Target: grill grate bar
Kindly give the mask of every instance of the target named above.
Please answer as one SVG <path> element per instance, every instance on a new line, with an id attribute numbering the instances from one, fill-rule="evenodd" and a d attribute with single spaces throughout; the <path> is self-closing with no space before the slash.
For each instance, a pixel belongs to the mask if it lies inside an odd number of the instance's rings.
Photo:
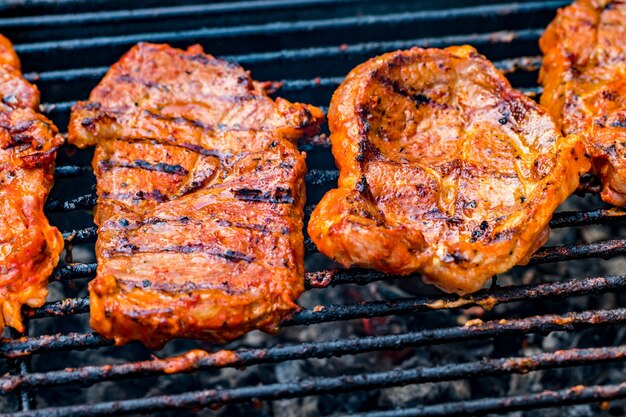
<path id="1" fill-rule="evenodd" d="M 626 254 L 626 239 L 617 239 L 590 243 L 571 245 L 545 247 L 538 250 L 531 258 L 529 265 L 535 265 L 540 264 L 592 258 L 598 258 L 607 259 Z M 327 271 L 310 272 L 304 275 L 307 288 L 321 288 L 331 285 L 354 283 L 363 285 L 374 281 L 394 279 L 399 277 L 379 273 L 372 271 L 350 270 L 338 271 Z M 97 264 L 91 263 L 89 264 L 71 264 L 56 268 L 50 279 L 54 281 L 60 281 L 94 277 Z M 64 233 L 64 237 L 72 243 L 93 242 L 98 234 L 95 227 Z M 314 253 L 318 250 L 308 237 L 305 241 L 305 250 L 309 253 Z M 581 219 L 581 222 L 585 221 L 583 215 L 574 218 L 573 220 Z"/>
<path id="2" fill-rule="evenodd" d="M 496 305 L 518 301 L 533 301 L 604 293 L 618 290 L 626 287 L 626 276 L 608 276 L 595 278 L 575 279 L 564 281 L 531 285 L 498 287 L 491 289 L 485 289 L 470 295 L 461 296 L 446 294 L 370 302 L 345 304 L 333 304 L 312 309 L 302 310 L 294 314 L 292 318 L 283 322 L 283 326 L 307 325 L 328 322 L 422 312 L 444 309 L 462 308 L 477 305 L 489 309 Z"/>
<path id="3" fill-rule="evenodd" d="M 0 378 L 0 392 L 7 393 L 20 389 L 72 384 L 79 382 L 84 385 L 105 381 L 152 375 L 162 375 L 175 368 L 177 373 L 183 373 L 227 367 L 236 368 L 287 361 L 357 354 L 373 351 L 394 350 L 506 336 L 537 333 L 546 334 L 555 331 L 573 331 L 595 326 L 618 324 L 626 322 L 626 308 L 610 310 L 589 311 L 559 315 L 538 316 L 504 321 L 496 320 L 468 326 L 445 328 L 400 334 L 335 340 L 324 342 L 312 342 L 262 348 L 208 353 L 201 351 L 191 351 L 182 355 L 168 358 L 101 366 L 91 366 Z M 54 339 L 50 336 L 7 341 L 0 348 L 3 355 L 14 356 L 46 351 L 73 348 L 98 347 L 113 343 L 93 334 L 87 338 L 79 334 L 70 334 Z"/>
<path id="4" fill-rule="evenodd" d="M 505 74 L 514 73 L 519 71 L 530 72 L 537 71 L 541 68 L 542 62 L 542 56 L 520 56 L 522 57 L 517 57 L 498 61 L 494 61 L 494 65 L 502 72 Z"/>
<path id="5" fill-rule="evenodd" d="M 17 358 L 12 360 L 12 364 L 17 370 L 19 378 L 30 375 L 30 352 Z M 28 411 L 33 409 L 34 401 L 30 391 L 26 389 L 18 389 L 19 405 L 21 411 Z M 12 338 L 8 340 L 15 340 L 24 336 L 24 334 L 22 334 L 12 328 L 9 328 L 9 333 Z M 28 326 L 28 320 L 23 320 L 24 326 L 27 332 Z"/>
<path id="6" fill-rule="evenodd" d="M 122 22 L 126 20 L 148 20 L 183 17 L 194 17 L 222 13 L 239 13 L 272 10 L 286 7 L 293 8 L 299 8 L 308 6 L 363 2 L 368 0 L 264 0 L 260 1 L 242 1 L 227 3 L 205 4 L 165 7 L 145 8 L 133 10 L 123 10 L 90 12 L 71 14 L 59 14 L 39 16 L 30 16 L 7 18 L 0 18 L 0 28 L 30 28 L 69 24 L 77 25 L 91 23 Z"/>
<path id="7" fill-rule="evenodd" d="M 529 265 L 534 265 L 557 262 L 595 258 L 607 259 L 626 254 L 626 239 L 617 239 L 591 243 L 557 246 L 541 247 L 531 258 Z M 324 270 L 326 271 L 310 272 L 305 274 L 305 281 L 307 288 L 321 288 L 331 285 L 354 283 L 363 285 L 374 281 L 400 278 L 372 271 L 352 270 Z M 63 281 L 90 277 L 94 276 L 97 264 L 71 264 L 56 268 L 50 279 L 54 281 Z M 563 218 L 556 227 L 562 227 L 569 222 L 569 226 L 599 223 L 605 223 L 621 220 L 626 214 L 597 218 L 586 217 L 587 213 L 595 214 L 596 210 Z M 97 227 L 87 228 L 64 233 L 64 237 L 68 242 L 75 243 L 94 242 L 97 236 Z M 305 252 L 310 253 L 319 252 L 310 238 L 305 238 Z"/>
<path id="8" fill-rule="evenodd" d="M 45 52 L 51 50 L 59 51 L 88 49 L 96 47 L 110 47 L 127 45 L 142 42 L 165 42 L 238 37 L 260 35 L 264 36 L 273 35 L 281 35 L 300 32 L 309 32 L 317 30 L 341 29 L 378 24 L 389 25 L 404 23 L 414 23 L 437 20 L 446 20 L 468 18 L 484 15 L 504 16 L 519 13 L 528 13 L 552 10 L 567 3 L 567 1 L 530 1 L 532 2 L 476 6 L 437 10 L 347 17 L 286 22 L 280 22 L 232 27 L 206 28 L 190 30 L 132 34 L 128 35 L 108 36 L 28 43 L 16 45 L 15 49 L 18 54 L 28 54 Z"/>
<path id="9" fill-rule="evenodd" d="M 10 358 L 18 358 L 27 355 L 44 352 L 55 351 L 64 351 L 82 349 L 91 349 L 113 345 L 115 341 L 104 338 L 96 333 L 69 333 L 67 334 L 61 334 L 45 335 L 34 337 L 24 336 L 20 338 L 12 339 L 0 339 L 2 343 L 0 346 L 0 357 Z M 4 378 L 0 378 L 0 381 L 4 381 Z"/>
<path id="10" fill-rule="evenodd" d="M 25 73 L 24 76 L 28 81 L 35 82 L 62 81 L 73 81 L 81 79 L 99 79 L 108 71 L 110 67 L 104 66 L 99 67 L 75 68 L 64 70 L 59 70 L 39 72 L 35 72 Z"/>
<path id="11" fill-rule="evenodd" d="M 35 73 L 28 73 L 24 75 L 26 79 L 33 82 L 48 81 L 74 81 L 78 79 L 100 79 L 109 69 L 109 67 L 90 67 L 88 68 L 48 71 Z M 540 69 L 542 59 L 541 56 L 522 56 L 513 58 L 493 62 L 499 70 L 506 74 L 520 71 L 531 72 Z M 337 86 L 343 81 L 344 77 L 320 77 L 310 80 L 295 80 L 289 79 L 280 81 L 282 91 L 286 90 L 295 91 L 320 87 Z M 240 62 L 237 56 L 231 56 L 226 58 L 236 62 Z"/>
<path id="12" fill-rule="evenodd" d="M 347 45 L 305 48 L 294 50 L 286 50 L 225 56 L 224 59 L 235 60 L 241 64 L 256 64 L 281 60 L 298 61 L 308 59 L 315 59 L 361 55 L 373 55 L 399 49 L 406 49 L 414 46 L 427 47 L 442 47 L 450 45 L 467 43 L 476 46 L 480 45 L 509 44 L 515 41 L 537 41 L 543 32 L 545 28 L 532 28 L 513 31 L 500 31 L 485 33 L 478 33 L 458 35 L 451 35 L 436 37 L 419 38 L 408 40 L 400 40 L 360 43 Z"/>
<path id="13" fill-rule="evenodd" d="M 307 289 L 318 288 L 347 284 L 354 284 L 365 285 L 376 281 L 385 280 L 396 278 L 409 279 L 406 276 L 400 277 L 393 276 L 376 271 L 355 269 L 347 270 L 337 269 L 335 270 L 327 270 L 305 273 L 305 286 Z M 69 264 L 55 268 L 49 281 L 64 281 L 95 277 L 97 267 L 97 263 L 78 263 L 76 264 Z M 62 235 L 71 237 L 75 233 L 72 243 L 87 242 L 93 241 L 97 232 L 96 226 L 88 229 L 83 229 L 77 232 L 67 232 Z M 82 234 L 83 238 L 79 238 Z"/>
<path id="14" fill-rule="evenodd" d="M 400 410 L 380 411 L 351 414 L 350 417 L 415 417 L 483 415 L 490 413 L 502 414 L 515 411 L 520 411 L 580 404 L 599 402 L 603 400 L 613 400 L 626 398 L 626 383 L 615 385 L 577 386 L 557 391 L 547 390 L 539 393 L 498 398 L 491 398 L 424 406 L 417 408 L 409 408 Z"/>
<path id="15" fill-rule="evenodd" d="M 65 112 L 69 111 L 74 104 L 76 104 L 76 101 L 63 101 L 65 102 L 49 103 L 44 103 L 40 104 L 40 108 L 41 112 L 49 115 L 51 114 Z"/>
<path id="16" fill-rule="evenodd" d="M 30 319 L 34 318 L 55 317 L 62 317 L 77 314 L 87 313 L 89 310 L 89 300 L 86 296 L 85 298 L 68 298 L 53 302 L 45 303 L 42 307 L 34 309 L 24 309 L 23 316 Z"/>
<path id="17" fill-rule="evenodd" d="M 626 254 L 626 239 L 616 239 L 590 243 L 585 243 L 569 245 L 542 247 L 533 254 L 528 265 L 534 265 L 557 262 L 595 258 L 607 259 Z M 318 249 L 310 238 L 305 238 L 305 251 L 308 253 L 317 253 Z"/>
<path id="18" fill-rule="evenodd" d="M 93 226 L 87 228 L 69 231 L 63 233 L 63 237 L 66 242 L 66 247 L 68 243 L 74 244 L 77 243 L 86 243 L 95 242 L 97 235 L 97 227 Z M 55 270 L 52 276 L 52 280 L 56 280 L 71 279 L 69 278 L 64 278 L 61 276 L 57 276 L 57 270 L 67 270 L 66 266 L 55 269 Z M 71 265 L 72 268 L 84 268 L 80 265 L 90 265 L 88 264 L 77 264 L 75 265 Z"/>
<path id="19" fill-rule="evenodd" d="M 290 79 L 279 81 L 280 91 L 293 91 L 310 90 L 322 87 L 338 87 L 343 81 L 345 77 L 320 77 L 312 79 Z M 499 70 L 505 74 L 513 73 L 521 70 L 526 72 L 537 71 L 541 66 L 541 57 L 526 56 L 522 57 L 514 58 L 494 62 L 494 64 Z M 526 88 L 522 90 L 537 94 L 536 88 Z"/>
<path id="20" fill-rule="evenodd" d="M 432 47 L 464 43 L 476 43 L 480 41 L 492 43 L 502 42 L 507 44 L 513 38 L 523 39 L 527 38 L 536 39 L 541 35 L 543 29 L 530 29 L 516 32 L 496 32 L 484 34 L 460 35 L 437 38 L 429 38 L 406 41 L 380 42 L 374 43 L 353 45 L 346 48 L 334 47 L 289 50 L 267 53 L 232 56 L 226 56 L 225 59 L 233 60 L 242 64 L 255 62 L 272 61 L 280 59 L 305 59 L 327 57 L 355 52 L 382 53 L 390 50 L 407 48 L 418 45 L 424 47 Z M 32 81 L 49 80 L 57 80 L 70 81 L 81 77 L 98 79 L 106 73 L 108 67 L 64 70 L 25 74 L 26 78 Z M 338 85 L 343 81 L 343 77 L 321 77 L 317 79 L 305 80 L 284 80 L 279 82 L 282 86 L 283 91 L 294 91 Z M 503 60 L 495 62 L 496 66 L 505 73 L 512 73 L 520 70 L 527 71 L 533 71 L 539 69 L 541 61 L 540 57 L 525 56 Z M 41 108 L 42 112 L 49 114 L 68 112 L 77 101 L 66 101 L 54 103 L 42 103 Z M 541 87 L 526 87 L 519 90 L 530 96 L 535 96 L 541 93 Z"/>
<path id="21" fill-rule="evenodd" d="M 86 278 L 91 278 L 95 277 L 97 267 L 97 263 L 81 263 L 79 264 L 70 264 L 55 268 L 50 278 L 50 281 L 63 281 Z M 72 243 L 77 243 L 81 240 L 75 239 L 77 240 L 72 240 Z M 94 235 L 96 232 L 95 226 L 93 229 Z M 82 230 L 88 230 L 87 228 Z"/>
<path id="22" fill-rule="evenodd" d="M 34 409 L 33 404 L 34 400 L 31 394 L 28 390 L 20 390 L 19 393 L 20 409 L 23 411 L 28 411 Z M 30 369 L 29 362 L 28 358 L 18 359 L 19 367 L 19 372 L 20 376 L 30 375 Z"/>
<path id="23" fill-rule="evenodd" d="M 527 87 L 519 88 L 518 90 L 530 97 L 536 97 L 542 94 L 543 89 L 539 86 L 535 86 L 537 87 Z"/>
<path id="24" fill-rule="evenodd" d="M 69 165 L 64 166 L 56 166 L 54 174 L 55 178 L 69 178 L 81 176 L 85 174 L 91 173 L 93 172 L 91 166 L 87 165 L 85 166 Z"/>
<path id="25" fill-rule="evenodd" d="M 347 284 L 354 284 L 365 285 L 376 281 L 385 280 L 396 278 L 408 279 L 408 277 L 397 277 L 375 271 L 355 269 L 347 270 L 338 269 L 334 270 L 327 270 L 305 273 L 305 286 L 307 289 L 318 288 Z M 76 264 L 69 264 L 55 268 L 49 281 L 64 281 L 95 277 L 97 267 L 97 263 L 78 263 Z M 93 241 L 97 232 L 97 228 L 93 227 L 72 232 L 67 232 L 63 234 L 68 240 L 73 234 L 75 237 L 71 243 L 89 242 Z"/>
<path id="26" fill-rule="evenodd" d="M 78 102 L 76 101 L 65 101 L 67 102 L 49 103 L 42 103 L 40 106 L 41 112 L 50 116 L 57 113 L 65 113 L 70 111 L 72 107 Z M 542 92 L 542 87 L 520 87 L 516 89 L 529 97 L 538 97 Z M 328 143 L 316 144 L 318 143 L 309 143 L 300 149 L 306 151 L 314 149 L 320 149 L 328 147 Z M 326 114 L 328 110 L 328 107 L 318 104 L 313 104 Z"/>
<path id="27" fill-rule="evenodd" d="M 618 208 L 610 208 L 585 211 L 570 211 L 555 213 L 549 224 L 550 228 L 560 228 L 612 223 L 626 220 L 626 210 Z M 79 243 L 94 242 L 97 236 L 97 226 L 73 230 L 63 233 L 64 239 L 73 243 Z M 338 177 L 338 170 L 332 170 L 310 169 L 307 175 L 307 184 L 320 185 L 324 183 L 335 181 Z M 52 280 L 58 280 L 82 278 L 81 264 L 61 267 L 65 272 L 53 275 Z M 52 202 L 49 207 L 69 207 L 81 205 L 90 210 L 91 206 L 85 207 L 85 201 L 89 202 L 91 197 L 68 202 L 67 206 L 59 202 Z M 309 238 L 306 242 L 308 251 L 317 251 L 314 245 Z M 556 249 L 548 247 L 548 254 L 555 257 Z M 69 166 L 67 172 L 83 167 Z M 571 257 L 575 251 L 560 255 Z M 546 259 L 547 253 L 537 255 L 542 259 Z M 583 244 L 583 249 L 592 244 Z M 308 214 L 312 211 L 313 207 L 309 207 Z M 322 277 L 315 280 L 319 281 Z M 57 167 L 61 169 L 66 167 Z"/>
<path id="28" fill-rule="evenodd" d="M 498 287 L 482 290 L 473 294 L 462 296 L 446 294 L 397 299 L 392 301 L 374 301 L 362 303 L 334 304 L 298 311 L 290 319 L 283 322 L 283 326 L 307 325 L 328 322 L 421 312 L 466 307 L 477 305 L 489 309 L 499 304 L 520 301 L 540 300 L 606 293 L 626 288 L 626 275 L 612 276 L 578 279 L 530 285 Z M 72 314 L 81 314 L 89 312 L 89 298 L 69 298 L 44 304 L 41 308 L 25 309 L 24 316 L 29 318 L 60 317 Z"/>
<path id="29" fill-rule="evenodd" d="M 481 361 L 424 368 L 410 369 L 399 369 L 390 371 L 333 377 L 322 377 L 301 379 L 286 383 L 278 383 L 249 387 L 222 389 L 213 389 L 173 395 L 164 395 L 145 398 L 85 405 L 77 405 L 32 411 L 28 416 L 48 416 L 53 410 L 55 417 L 70 416 L 94 416 L 113 415 L 202 406 L 242 402 L 254 400 L 270 400 L 303 397 L 327 393 L 348 392 L 370 389 L 489 376 L 526 373 L 532 371 L 612 362 L 626 358 L 626 346 L 562 350 L 554 353 L 541 353 L 526 357 L 515 357 L 500 359 L 486 359 Z M 28 415 L 23 413 L 15 413 L 15 417 Z"/>
<path id="30" fill-rule="evenodd" d="M 559 228 L 580 226 L 618 222 L 626 220 L 626 210 L 617 208 L 609 208 L 607 209 L 599 209 L 587 211 L 567 211 L 555 213 L 550 223 L 550 228 Z"/>
<path id="31" fill-rule="evenodd" d="M 54 212 L 55 211 L 61 211 L 65 212 L 77 210 L 89 210 L 93 209 L 96 203 L 97 197 L 95 193 L 91 193 L 83 195 L 67 200 L 63 201 L 57 200 L 48 200 L 45 205 L 45 210 Z"/>
<path id="32" fill-rule="evenodd" d="M 626 239 L 617 239 L 591 243 L 587 243 L 571 245 L 556 246 L 540 248 L 531 258 L 529 265 L 534 265 L 546 263 L 593 258 L 609 259 L 613 257 L 626 254 Z"/>

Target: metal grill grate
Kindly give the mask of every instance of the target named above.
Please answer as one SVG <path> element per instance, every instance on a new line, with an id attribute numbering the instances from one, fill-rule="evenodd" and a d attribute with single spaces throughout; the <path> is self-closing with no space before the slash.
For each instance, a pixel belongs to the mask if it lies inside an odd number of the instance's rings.
<path id="1" fill-rule="evenodd" d="M 61 416 L 111 415 L 276 400 L 475 378 L 498 377 L 552 369 L 606 364 L 626 360 L 626 347 L 601 340 L 600 345 L 458 362 L 441 357 L 437 365 L 379 371 L 364 365 L 361 373 L 299 378 L 289 381 L 257 381 L 231 388 L 197 386 L 179 393 L 132 398 L 117 393 L 115 400 L 86 404 L 45 400 L 46 408 L 38 408 L 33 398 L 54 386 L 71 393 L 94 384 L 151 377 L 162 379 L 174 374 L 268 365 L 287 362 L 394 351 L 426 349 L 462 343 L 487 345 L 503 340 L 621 326 L 626 322 L 626 308 L 621 308 L 619 293 L 626 289 L 626 275 L 609 275 L 589 278 L 583 269 L 574 278 L 546 270 L 532 284 L 494 286 L 466 297 L 435 293 L 416 295 L 387 288 L 388 297 L 366 301 L 333 303 L 306 308 L 296 314 L 283 326 L 318 326 L 326 323 L 394 316 L 420 317 L 405 332 L 314 340 L 292 339 L 280 346 L 281 337 L 267 337 L 263 343 L 246 347 L 236 342 L 228 352 L 202 346 L 213 353 L 188 351 L 196 345 L 186 341 L 174 355 L 152 359 L 138 346 L 111 348 L 112 342 L 88 331 L 83 318 L 89 309 L 85 279 L 95 276 L 96 264 L 91 262 L 73 263 L 71 247 L 92 248 L 97 235 L 89 212 L 95 203 L 89 153 L 66 147 L 60 153 L 56 172 L 57 184 L 45 209 L 64 234 L 68 256 L 51 277 L 60 298 L 37 309 L 24 309 L 28 335 L 11 334 L 0 343 L 0 355 L 12 371 L 0 378 L 0 393 L 15 396 L 19 410 L 6 409 L 6 415 Z M 45 110 L 62 129 L 67 123 L 69 110 L 75 100 L 84 98 L 120 54 L 137 41 L 168 42 L 180 47 L 200 41 L 208 52 L 234 60 L 252 70 L 255 79 L 275 80 L 282 97 L 324 106 L 349 69 L 375 54 L 416 45 L 436 47 L 471 42 L 509 76 L 514 85 L 533 97 L 540 92 L 534 81 L 541 61 L 536 42 L 557 8 L 570 1 L 534 1 L 519 3 L 404 0 L 388 4 L 364 0 L 275 0 L 195 4 L 167 7 L 164 1 L 145 1 L 145 8 L 124 11 L 122 2 L 93 2 L 91 6 L 74 0 L 29 0 L 18 9 L 0 7 L 0 31 L 16 42 L 27 77 L 41 87 Z M 428 405 L 393 404 L 404 409 L 356 414 L 363 417 L 473 415 L 587 403 L 626 398 L 626 384 L 567 387 L 567 380 L 560 389 L 498 398 L 477 398 Z M 555 229 L 615 224 L 613 238 L 584 244 L 578 241 L 543 248 L 532 257 L 531 266 L 592 258 L 606 259 L 626 254 L 626 239 L 620 238 L 619 224 L 626 216 L 624 209 L 592 208 L 556 213 L 550 225 Z M 400 279 L 372 271 L 327 269 L 306 272 L 306 289 L 349 294 L 355 283 L 369 289 L 386 281 L 419 283 L 418 277 Z M 321 141 L 301 145 L 308 153 L 308 201 L 315 203 L 338 178 L 327 143 Z M 85 356 L 77 356 L 78 367 L 63 369 L 65 362 L 30 367 L 39 356 L 67 358 L 82 351 L 103 351 L 116 363 L 83 363 Z M 489 313 L 484 321 L 449 327 L 449 320 L 464 316 L 460 309 L 475 306 L 490 308 L 508 305 L 506 311 Z M 617 297 L 612 308 L 594 307 L 595 300 L 608 296 Z M 565 300 L 584 299 L 582 311 L 571 312 Z M 307 260 L 317 257 L 315 246 L 306 241 Z M 307 217 L 315 205 L 306 206 Z M 39 326 L 41 319 L 52 324 Z M 552 312 L 562 304 L 562 312 Z"/>

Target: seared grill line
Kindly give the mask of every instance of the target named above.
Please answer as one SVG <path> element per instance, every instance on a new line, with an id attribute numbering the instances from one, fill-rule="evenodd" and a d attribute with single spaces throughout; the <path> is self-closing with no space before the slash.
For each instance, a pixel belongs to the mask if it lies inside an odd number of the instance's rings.
<path id="1" fill-rule="evenodd" d="M 118 280 L 119 284 L 130 289 L 135 287 L 139 288 L 148 289 L 155 291 L 161 291 L 166 293 L 175 294 L 192 293 L 199 290 L 217 290 L 232 295 L 244 294 L 246 290 L 233 288 L 229 284 L 227 280 L 218 283 L 196 282 L 184 281 L 186 282 L 167 282 L 143 280 L 144 281 L 126 280 L 122 279 Z"/>
<path id="2" fill-rule="evenodd" d="M 148 247 L 140 247 L 134 244 L 128 243 L 126 239 L 122 238 L 118 246 L 113 250 L 103 250 L 103 256 L 110 258 L 116 255 L 131 255 L 141 253 L 148 253 L 155 254 L 161 252 L 170 252 L 187 254 L 190 253 L 202 253 L 223 258 L 233 262 L 244 261 L 250 263 L 256 260 L 255 256 L 250 256 L 238 251 L 226 249 L 221 250 L 211 246 L 201 243 L 189 243 L 184 245 L 166 246 L 159 246 L 158 248 Z"/>
<path id="3" fill-rule="evenodd" d="M 294 200 L 291 194 L 291 190 L 286 188 L 278 187 L 274 190 L 265 192 L 259 189 L 254 189 L 244 188 L 231 190 L 236 198 L 245 201 L 286 204 L 293 204 Z"/>
<path id="4" fill-rule="evenodd" d="M 180 176 L 188 175 L 188 171 L 180 165 L 173 165 L 160 162 L 158 163 L 151 163 L 141 160 L 136 160 L 130 163 L 128 163 L 112 160 L 103 160 L 98 163 L 106 169 L 114 167 L 123 168 L 129 168 L 142 169 L 151 171 L 162 172 L 175 175 L 182 175 Z"/>
<path id="5" fill-rule="evenodd" d="M 109 199 L 111 198 L 115 199 L 130 200 L 133 202 L 145 201 L 149 201 L 164 202 L 170 199 L 159 190 L 155 189 L 148 192 L 143 191 L 139 191 L 132 193 L 131 192 L 111 193 L 107 192 L 102 194 L 101 198 L 105 199 Z"/>

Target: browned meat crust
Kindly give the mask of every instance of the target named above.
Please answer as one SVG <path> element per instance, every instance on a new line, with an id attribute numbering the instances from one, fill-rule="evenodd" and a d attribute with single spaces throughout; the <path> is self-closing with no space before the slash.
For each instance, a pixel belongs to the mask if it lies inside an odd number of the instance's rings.
<path id="1" fill-rule="evenodd" d="M 25 304 L 32 307 L 40 307 L 46 300 L 48 278 L 59 259 L 63 246 L 62 236 L 56 228 L 50 226 L 43 212 L 43 207 L 53 181 L 54 162 L 57 148 L 64 142 L 53 123 L 37 112 L 39 97 L 38 89 L 22 77 L 18 58 L 8 40 L 0 34 L 0 275 L 0 331 L 7 325 L 20 331 L 24 330 L 21 318 L 21 307 Z"/>
<path id="2" fill-rule="evenodd" d="M 513 89 L 491 63 L 469 46 L 443 49 L 414 49 L 389 53 L 372 59 L 354 69 L 333 96 L 329 112 L 329 121 L 333 154 L 340 169 L 339 188 L 326 194 L 311 216 L 308 232 L 320 251 L 344 265 L 372 268 L 395 274 L 423 273 L 426 280 L 448 292 L 467 293 L 480 289 L 489 278 L 529 259 L 530 255 L 546 241 L 549 232 L 548 223 L 555 209 L 578 185 L 580 174 L 588 168 L 582 144 L 576 136 L 562 138 L 547 112 L 533 101 Z"/>
<path id="3" fill-rule="evenodd" d="M 545 56 L 539 78 L 544 87 L 540 102 L 547 107 L 565 134 L 576 133 L 583 139 L 592 163 L 592 172 L 598 176 L 603 185 L 601 196 L 603 200 L 611 204 L 622 206 L 626 204 L 626 5 L 624 1 L 592 0 L 579 0 L 567 7 L 559 10 L 558 15 L 548 27 L 540 40 L 540 46 Z"/>
<path id="4" fill-rule="evenodd" d="M 120 59 L 92 92 L 88 102 L 78 103 L 73 109 L 69 129 L 69 140 L 79 146 L 96 145 L 93 167 L 97 178 L 98 202 L 94 218 L 100 229 L 97 245 L 98 269 L 96 279 L 90 283 L 91 325 L 96 331 L 121 343 L 136 339 L 155 349 L 173 337 L 201 338 L 218 342 L 228 341 L 256 328 L 274 332 L 283 318 L 297 308 L 295 301 L 303 289 L 303 220 L 305 159 L 294 144 L 295 139 L 317 131 L 324 115 L 316 107 L 270 99 L 240 66 L 208 56 L 196 45 L 185 51 L 164 45 L 138 44 Z"/>

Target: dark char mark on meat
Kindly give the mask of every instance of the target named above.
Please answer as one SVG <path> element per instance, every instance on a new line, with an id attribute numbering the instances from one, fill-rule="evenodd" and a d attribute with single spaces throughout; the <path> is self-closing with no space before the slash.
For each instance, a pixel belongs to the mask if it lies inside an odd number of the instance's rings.
<path id="1" fill-rule="evenodd" d="M 446 105 L 441 105 L 427 96 L 421 93 L 415 94 L 409 91 L 397 82 L 397 81 L 386 78 L 377 73 L 373 76 L 377 81 L 389 88 L 395 93 L 407 98 L 413 101 L 417 107 L 424 105 L 434 105 L 442 107 Z"/>
<path id="2" fill-rule="evenodd" d="M 256 260 L 254 256 L 248 255 L 238 251 L 227 249 L 222 249 L 211 246 L 204 243 L 189 243 L 185 245 L 177 245 L 161 247 L 156 250 L 150 249 L 144 249 L 134 244 L 129 243 L 126 237 L 119 239 L 119 243 L 114 250 L 102 252 L 107 257 L 119 254 L 128 255 L 140 253 L 151 253 L 170 252 L 187 254 L 192 253 L 204 253 L 210 255 L 219 257 L 231 262 L 245 262 L 250 263 Z"/>
<path id="3" fill-rule="evenodd" d="M 198 282 L 193 282 L 187 281 L 182 283 L 160 280 L 151 281 L 145 280 L 142 281 L 128 280 L 118 278 L 117 281 L 120 285 L 131 288 L 149 288 L 150 290 L 159 291 L 176 295 L 179 295 L 185 293 L 192 293 L 198 290 L 218 290 L 230 295 L 246 294 L 247 290 L 245 289 L 238 289 L 236 290 L 231 287 L 228 281 L 216 282 L 208 282 L 204 281 Z"/>
<path id="4" fill-rule="evenodd" d="M 45 167 L 49 164 L 51 164 L 55 157 L 56 149 L 52 149 L 46 152 L 40 152 L 20 157 L 23 163 L 25 168 L 32 169 Z"/>
<path id="5" fill-rule="evenodd" d="M 611 123 L 611 126 L 614 127 L 626 128 L 626 118 L 621 118 Z"/>
<path id="6" fill-rule="evenodd" d="M 182 142 L 175 142 L 159 140 L 155 138 L 146 137 L 144 138 L 120 138 L 129 143 L 136 142 L 150 142 L 157 143 L 162 145 L 180 148 L 205 156 L 213 156 L 217 157 L 221 159 L 231 155 L 229 152 L 222 152 L 218 150 L 205 148 L 199 145 Z"/>
<path id="7" fill-rule="evenodd" d="M 359 148 L 359 152 L 356 156 L 356 159 L 360 164 L 373 159 L 380 155 L 379 150 L 371 142 L 368 137 L 371 127 L 369 120 L 371 117 L 371 113 L 367 107 L 359 106 L 357 110 L 360 123 L 360 139 L 358 144 Z"/>
<path id="8" fill-rule="evenodd" d="M 9 133 L 10 140 L 7 144 L 3 149 L 11 149 L 15 147 L 33 142 L 35 138 L 29 130 L 33 127 L 34 122 L 35 121 L 31 120 L 21 122 L 14 126 L 8 125 L 0 125 L 0 129 L 1 128 L 5 130 Z"/>
<path id="9" fill-rule="evenodd" d="M 279 233 L 284 235 L 289 234 L 290 230 L 288 226 L 272 227 L 273 225 L 246 223 L 222 219 L 216 219 L 214 220 L 220 227 L 229 227 L 257 231 L 263 234 L 275 233 Z M 173 219 L 166 219 L 155 217 L 147 218 L 140 222 L 136 222 L 133 226 L 135 228 L 147 225 L 168 224 L 174 226 L 185 225 L 189 224 L 196 225 L 202 225 L 208 223 L 204 220 L 195 220 L 183 215 L 182 217 Z M 131 223 L 126 219 L 121 219 L 117 222 L 122 228 L 126 229 Z"/>
<path id="10" fill-rule="evenodd" d="M 285 204 L 293 204 L 294 200 L 291 194 L 291 190 L 287 188 L 277 187 L 273 192 L 269 191 L 265 192 L 259 189 L 244 188 L 236 189 L 232 189 L 231 191 L 236 199 L 246 201 Z"/>
<path id="11" fill-rule="evenodd" d="M 98 163 L 107 170 L 114 167 L 121 168 L 139 169 L 151 171 L 161 172 L 174 175 L 179 175 L 183 176 L 188 174 L 188 171 L 180 165 L 174 165 L 163 163 L 159 163 L 153 164 L 143 160 L 136 160 L 130 163 L 113 160 L 102 160 Z"/>
<path id="12" fill-rule="evenodd" d="M 213 126 L 205 124 L 199 121 L 194 119 L 190 119 L 182 116 L 168 116 L 152 112 L 144 108 L 143 113 L 146 115 L 155 119 L 162 120 L 169 122 L 172 122 L 176 124 L 190 124 L 196 127 L 206 130 L 214 130 Z"/>
<path id="13" fill-rule="evenodd" d="M 124 193 L 103 193 L 102 198 L 112 198 L 120 200 L 125 200 L 132 199 L 140 201 L 147 200 L 152 200 L 156 201 L 161 202 L 169 201 L 169 198 L 160 191 L 155 189 L 149 192 L 139 191 L 135 193 L 126 192 Z"/>
<path id="14" fill-rule="evenodd" d="M 128 74 L 122 74 L 115 77 L 115 80 L 120 83 L 127 83 L 143 85 L 149 88 L 154 88 L 165 91 L 165 92 L 169 92 L 169 88 L 167 85 L 158 83 L 143 79 L 134 77 Z"/>

